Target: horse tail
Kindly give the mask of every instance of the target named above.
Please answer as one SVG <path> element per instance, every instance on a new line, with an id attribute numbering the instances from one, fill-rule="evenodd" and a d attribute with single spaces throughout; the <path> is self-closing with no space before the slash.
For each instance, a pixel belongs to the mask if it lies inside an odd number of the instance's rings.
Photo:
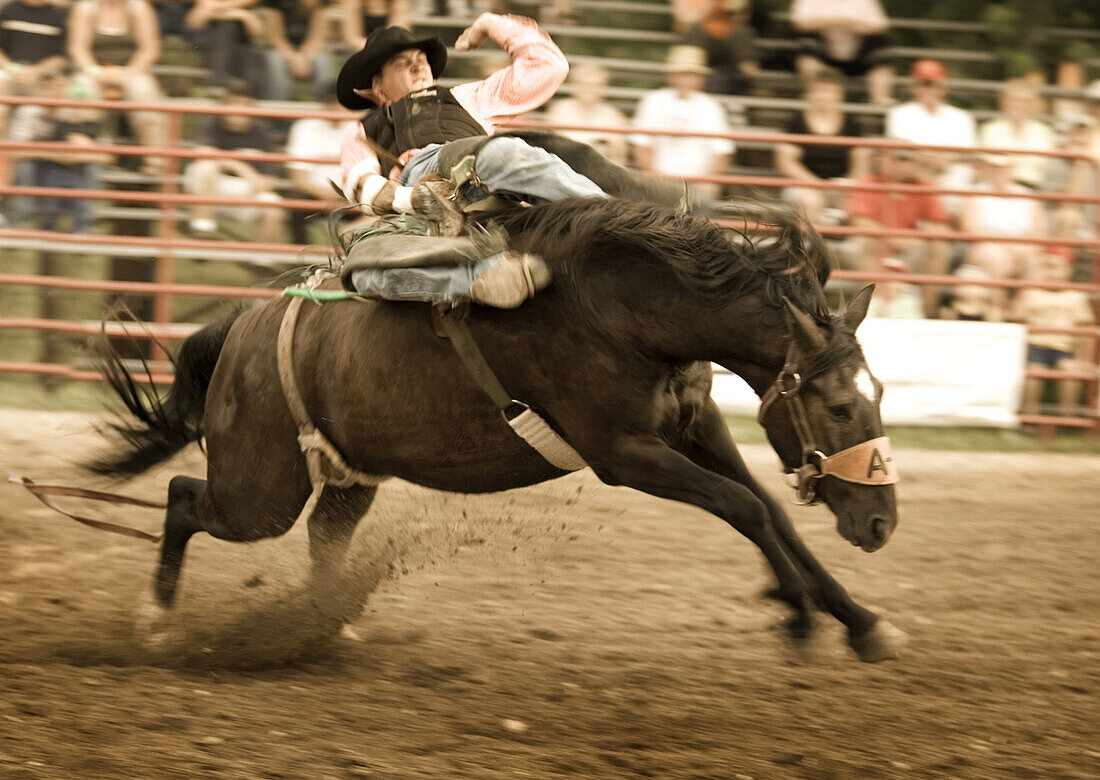
<path id="1" fill-rule="evenodd" d="M 95 473 L 124 478 L 135 476 L 164 461 L 190 443 L 200 439 L 207 391 L 216 365 L 231 327 L 244 310 L 240 309 L 228 316 L 199 330 L 184 341 L 176 360 L 174 381 L 166 397 L 161 399 L 153 388 L 140 386 L 118 352 L 104 339 L 101 349 L 102 369 L 109 384 L 136 421 L 120 420 L 108 426 L 123 439 L 125 446 L 122 451 L 90 461 L 88 468 Z M 150 374 L 149 365 L 142 359 L 143 370 Z"/>

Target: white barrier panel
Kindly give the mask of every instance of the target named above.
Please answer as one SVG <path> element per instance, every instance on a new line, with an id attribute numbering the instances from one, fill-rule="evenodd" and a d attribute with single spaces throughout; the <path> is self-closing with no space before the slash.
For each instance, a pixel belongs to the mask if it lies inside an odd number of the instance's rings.
<path id="1" fill-rule="evenodd" d="M 868 319 L 859 327 L 858 336 L 871 371 L 883 383 L 885 390 L 881 410 L 885 425 L 1017 427 L 1026 363 L 1026 328 L 1017 324 L 936 320 Z M 712 396 L 725 413 L 755 417 L 760 402 L 754 392 L 738 377 L 716 366 Z"/>

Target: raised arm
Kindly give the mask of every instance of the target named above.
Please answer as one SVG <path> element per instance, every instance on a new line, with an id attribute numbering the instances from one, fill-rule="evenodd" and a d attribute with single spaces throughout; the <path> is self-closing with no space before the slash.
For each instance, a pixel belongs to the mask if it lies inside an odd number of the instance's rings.
<path id="1" fill-rule="evenodd" d="M 461 34 L 455 45 L 456 50 L 470 50 L 478 47 L 488 38 L 498 44 L 513 60 L 512 64 L 481 81 L 456 86 L 451 92 L 480 121 L 493 131 L 513 117 L 537 109 L 553 96 L 568 74 L 568 62 L 561 50 L 533 20 L 517 16 L 484 13 Z"/>

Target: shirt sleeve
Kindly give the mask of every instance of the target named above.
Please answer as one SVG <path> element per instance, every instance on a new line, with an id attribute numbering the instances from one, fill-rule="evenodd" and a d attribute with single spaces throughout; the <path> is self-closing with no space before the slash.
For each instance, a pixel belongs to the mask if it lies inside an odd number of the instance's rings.
<path id="1" fill-rule="evenodd" d="M 1093 311 L 1087 295 L 1079 291 L 1075 297 L 1076 303 L 1076 311 L 1074 315 L 1074 324 L 1077 326 L 1085 326 L 1093 324 L 1095 320 Z"/>
<path id="2" fill-rule="evenodd" d="M 711 132 L 720 133 L 730 132 L 725 109 L 718 101 L 708 100 L 711 116 L 706 129 Z M 708 138 L 699 140 L 707 141 L 713 155 L 726 155 L 733 154 L 735 150 L 735 145 L 732 139 L 724 138 Z"/>
<path id="3" fill-rule="evenodd" d="M 309 146 L 309 120 L 297 120 L 292 124 L 287 137 L 286 154 L 293 156 L 312 156 L 312 150 Z M 310 168 L 310 164 L 300 161 L 288 161 L 285 166 L 289 169 L 306 170 Z"/>
<path id="4" fill-rule="evenodd" d="M 941 200 L 937 195 L 925 195 L 925 202 L 922 210 L 922 218 L 927 221 L 932 222 L 944 223 L 948 222 L 948 216 Z"/>
<path id="5" fill-rule="evenodd" d="M 568 61 L 560 49 L 533 20 L 515 16 L 502 16 L 495 21 L 489 31 L 489 37 L 501 47 L 513 60 L 512 64 L 483 80 L 456 86 L 451 91 L 454 96 L 472 116 L 490 132 L 496 131 L 506 120 L 538 108 L 553 96 L 568 74 Z"/>
<path id="6" fill-rule="evenodd" d="M 658 106 L 661 94 L 657 92 L 651 92 L 643 95 L 637 104 L 632 123 L 634 127 L 647 130 L 656 129 L 659 115 Z M 649 147 L 653 145 L 653 135 L 646 133 L 630 135 L 630 142 L 638 146 Z"/>
<path id="7" fill-rule="evenodd" d="M 850 195 L 848 206 L 848 211 L 851 217 L 862 217 L 878 221 L 878 213 L 874 206 L 876 197 L 878 193 L 865 190 L 856 190 Z"/>
<path id="8" fill-rule="evenodd" d="M 342 176 L 341 189 L 350 202 L 359 202 L 359 195 L 364 181 L 373 176 L 381 178 L 381 168 L 376 154 L 367 142 L 364 127 L 360 121 L 349 125 L 342 138 L 340 153 L 340 160 Z"/>

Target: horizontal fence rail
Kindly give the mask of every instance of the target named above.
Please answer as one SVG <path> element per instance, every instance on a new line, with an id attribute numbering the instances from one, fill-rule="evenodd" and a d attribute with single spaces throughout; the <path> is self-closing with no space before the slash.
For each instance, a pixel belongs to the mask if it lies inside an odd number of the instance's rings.
<path id="1" fill-rule="evenodd" d="M 157 191 L 63 188 L 0 184 L 0 195 L 99 201 L 145 205 L 157 216 L 155 236 L 80 234 L 18 228 L 0 230 L 0 245 L 74 254 L 134 254 L 154 258 L 154 281 L 79 279 L 46 274 L 0 273 L 0 287 L 146 296 L 154 300 L 151 322 L 104 323 L 37 317 L 0 317 L 0 331 L 30 331 L 74 337 L 108 336 L 178 342 L 200 325 L 172 322 L 173 297 L 196 297 L 263 300 L 279 295 L 280 289 L 176 282 L 175 259 L 191 257 L 303 266 L 322 264 L 334 253 L 331 247 L 280 243 L 276 241 L 232 241 L 179 237 L 177 222 L 183 208 L 198 205 L 279 209 L 291 212 L 325 212 L 344 205 L 337 201 L 292 197 L 274 199 L 226 197 L 179 192 L 179 163 L 198 159 L 237 160 L 251 163 L 333 165 L 336 157 L 305 157 L 269 152 L 215 150 L 182 146 L 182 117 L 186 115 L 241 115 L 281 119 L 318 118 L 345 122 L 357 117 L 351 113 L 281 107 L 201 105 L 186 101 L 145 104 L 107 100 L 85 101 L 0 95 L 0 104 L 90 108 L 115 111 L 157 111 L 169 116 L 169 140 L 162 148 L 118 143 L 89 145 L 58 142 L 0 141 L 0 159 L 40 159 L 71 152 L 162 158 L 168 164 Z M 1029 288 L 1082 291 L 1096 301 L 1100 294 L 1100 238 L 988 235 L 945 229 L 904 229 L 857 225 L 820 225 L 817 229 L 827 237 L 917 238 L 943 242 L 988 242 L 1073 247 L 1093 252 L 1093 282 L 1035 282 L 1017 278 L 963 279 L 948 275 L 836 269 L 829 278 L 838 282 L 872 282 L 946 286 L 970 285 L 1009 290 Z M 747 130 L 712 133 L 576 124 L 553 124 L 525 117 L 513 121 L 509 128 L 729 139 L 737 143 L 775 147 L 784 144 L 876 148 L 886 155 L 905 150 L 958 154 L 963 160 L 983 153 L 1097 162 L 1083 152 L 949 146 L 929 147 L 885 138 L 814 136 Z M 1100 193 L 993 191 L 971 187 L 947 189 L 925 184 L 808 180 L 771 176 L 722 174 L 694 177 L 690 181 L 750 189 L 810 188 L 849 194 L 856 192 L 934 196 L 1023 198 L 1046 203 L 1100 207 Z M 1082 370 L 1027 369 L 1028 378 L 1085 382 L 1089 389 L 1089 412 L 1083 416 L 1021 414 L 1020 421 L 1028 424 L 1096 429 L 1097 369 L 1100 328 L 1085 327 L 1062 329 L 1031 329 L 1087 339 L 1092 342 L 1093 366 Z M 101 373 L 88 368 L 33 361 L 0 361 L 0 373 L 34 374 L 74 380 L 98 380 Z M 136 379 L 161 384 L 171 382 L 171 373 L 160 369 L 164 355 L 158 349 L 151 353 L 157 370 Z M 766 231 L 770 228 L 744 219 L 717 219 L 718 224 L 740 230 Z"/>

